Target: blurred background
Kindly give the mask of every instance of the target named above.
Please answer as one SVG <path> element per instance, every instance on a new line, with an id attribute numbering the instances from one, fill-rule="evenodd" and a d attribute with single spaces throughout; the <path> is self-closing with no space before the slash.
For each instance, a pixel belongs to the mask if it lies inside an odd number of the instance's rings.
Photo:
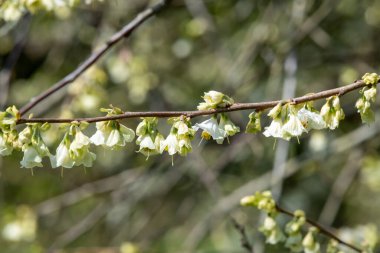
<path id="1" fill-rule="evenodd" d="M 258 210 L 239 207 L 240 197 L 269 188 L 281 205 L 290 210 L 303 209 L 309 217 L 329 227 L 348 240 L 377 241 L 377 228 L 380 224 L 380 124 L 378 120 L 370 126 L 362 124 L 354 106 L 359 93 L 353 92 L 340 99 L 347 117 L 338 130 L 315 131 L 289 142 L 278 140 L 275 146 L 272 138 L 242 133 L 230 138 L 230 144 L 217 145 L 213 142 L 200 142 L 199 135 L 193 142 L 193 152 L 186 157 L 175 157 L 173 167 L 169 155 L 145 157 L 135 151 L 139 148 L 133 143 L 120 152 L 94 148 L 98 157 L 93 167 L 85 170 L 80 167 L 65 170 L 62 179 L 59 170 L 52 169 L 47 161 L 44 168 L 35 169 L 34 176 L 18 164 L 23 154 L 17 153 L 0 160 L 0 252 L 12 253 L 67 252 L 83 253 L 194 252 L 204 253 L 221 252 L 246 252 L 240 242 L 240 235 L 231 222 L 232 218 L 244 227 L 256 253 L 265 252 L 289 252 L 280 246 L 264 245 L 265 239 L 257 230 L 262 217 Z M 194 110 L 206 91 L 217 90 L 229 95 L 239 102 L 254 102 L 292 97 L 352 83 L 366 72 L 379 72 L 380 52 L 380 1 L 295 0 L 291 1 L 237 0 L 173 0 L 170 7 L 138 28 L 130 38 L 120 43 L 79 79 L 32 110 L 35 116 L 58 117 L 79 117 L 100 116 L 99 108 L 112 104 L 126 111 L 175 110 Z M 8 105 L 21 106 L 70 72 L 94 50 L 141 11 L 154 2 L 145 0 L 114 0 L 80 5 L 74 9 L 59 9 L 51 13 L 42 12 L 25 16 L 17 22 L 0 22 L 0 105 L 2 110 Z M 64 133 L 56 126 L 43 136 L 53 153 Z M 250 111 L 229 113 L 232 120 L 244 130 Z M 170 127 L 163 118 L 160 122 L 160 132 L 168 135 Z M 139 120 L 122 120 L 123 124 L 135 129 Z M 263 126 L 271 122 L 264 116 Z M 281 222 L 289 221 L 287 217 L 280 216 Z M 93 133 L 95 128 L 91 126 L 87 133 Z M 195 118 L 193 123 L 207 119 Z M 317 109 L 322 105 L 321 101 L 316 103 Z"/>

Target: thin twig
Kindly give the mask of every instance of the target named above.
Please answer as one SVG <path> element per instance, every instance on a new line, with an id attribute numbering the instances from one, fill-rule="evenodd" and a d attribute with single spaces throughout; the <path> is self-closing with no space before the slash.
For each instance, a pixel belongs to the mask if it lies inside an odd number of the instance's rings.
<path id="1" fill-rule="evenodd" d="M 237 230 L 241 237 L 241 243 L 242 247 L 248 251 L 249 253 L 253 253 L 254 252 L 253 247 L 249 241 L 245 230 L 244 226 L 243 226 L 237 222 L 234 218 L 231 217 L 231 222 L 232 222 L 235 229 Z"/>
<path id="2" fill-rule="evenodd" d="M 110 49 L 121 40 L 130 36 L 132 32 L 147 20 L 162 10 L 169 2 L 168 0 L 163 0 L 138 14 L 133 20 L 116 33 L 102 46 L 98 50 L 94 52 L 81 64 L 72 72 L 62 79 L 56 83 L 51 87 L 39 95 L 31 99 L 32 100 L 20 109 L 20 114 L 23 115 L 35 106 L 48 97 L 52 94 L 74 81 L 90 67 Z"/>
<path id="3" fill-rule="evenodd" d="M 306 218 L 306 222 L 311 225 L 318 228 L 320 232 L 321 233 L 335 240 L 341 244 L 346 246 L 360 253 L 363 251 L 359 248 L 347 242 L 346 242 L 339 238 L 327 229 L 318 223 L 308 218 Z M 276 210 L 280 212 L 289 216 L 294 217 L 294 215 L 292 212 L 285 209 L 277 205 L 276 206 Z"/>
<path id="4" fill-rule="evenodd" d="M 219 113 L 236 111 L 247 110 L 262 110 L 274 107 L 279 103 L 285 104 L 287 103 L 298 104 L 321 99 L 336 95 L 341 96 L 347 93 L 358 89 L 367 86 L 361 79 L 353 83 L 348 85 L 303 96 L 291 99 L 252 103 L 236 103 L 227 108 L 197 111 L 159 111 L 137 112 L 128 112 L 118 115 L 97 117 L 64 119 L 56 118 L 22 118 L 18 120 L 17 124 L 34 123 L 69 123 L 74 121 L 91 123 L 103 121 L 115 120 L 128 118 L 151 117 L 165 118 L 172 117 L 184 116 L 192 118 L 204 115 L 211 115 Z"/>

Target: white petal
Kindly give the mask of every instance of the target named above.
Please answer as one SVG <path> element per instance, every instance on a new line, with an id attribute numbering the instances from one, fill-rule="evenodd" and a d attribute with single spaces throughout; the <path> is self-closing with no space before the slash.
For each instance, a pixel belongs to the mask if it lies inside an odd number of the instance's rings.
<path id="1" fill-rule="evenodd" d="M 135 136 L 135 134 L 133 130 L 123 125 L 120 125 L 120 130 L 123 136 L 125 141 L 128 142 L 132 142 Z"/>
<path id="2" fill-rule="evenodd" d="M 105 145 L 106 136 L 104 134 L 101 130 L 97 130 L 95 134 L 90 138 L 90 141 L 94 144 L 98 146 L 101 145 Z"/>
<path id="3" fill-rule="evenodd" d="M 157 149 L 156 148 L 156 147 L 153 142 L 152 137 L 151 139 L 150 135 L 145 135 L 140 137 L 142 138 L 141 139 L 139 138 L 141 141 L 139 145 L 140 145 L 140 149 L 147 148 L 153 150 Z"/>
<path id="4" fill-rule="evenodd" d="M 215 141 L 216 140 L 223 141 L 225 137 L 225 131 L 221 128 L 219 126 L 217 121 L 218 120 L 213 117 L 203 122 L 195 124 L 195 128 L 193 129 L 200 128 L 209 133 Z"/>
<path id="5" fill-rule="evenodd" d="M 106 145 L 109 147 L 113 147 L 117 145 L 118 146 L 124 146 L 125 144 L 125 143 L 124 139 L 119 131 L 120 130 L 115 129 L 113 130 L 112 130 L 106 142 Z"/>

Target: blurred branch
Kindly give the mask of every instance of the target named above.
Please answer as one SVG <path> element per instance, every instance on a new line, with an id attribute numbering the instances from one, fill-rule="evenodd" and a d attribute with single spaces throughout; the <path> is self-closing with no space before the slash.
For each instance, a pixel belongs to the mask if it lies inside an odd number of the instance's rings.
<path id="1" fill-rule="evenodd" d="M 231 222 L 232 222 L 234 227 L 236 230 L 241 236 L 241 243 L 242 247 L 246 249 L 248 252 L 253 253 L 254 253 L 253 247 L 249 241 L 246 234 L 244 226 L 243 226 L 237 222 L 234 218 L 231 218 Z"/>
<path id="2" fill-rule="evenodd" d="M 236 103 L 229 107 L 225 108 L 199 111 L 161 111 L 139 112 L 126 112 L 120 115 L 85 118 L 62 119 L 58 118 L 22 118 L 17 121 L 17 124 L 34 123 L 43 123 L 47 122 L 52 123 L 69 123 L 75 121 L 92 123 L 102 121 L 116 120 L 128 118 L 151 117 L 165 118 L 172 117 L 184 116 L 192 118 L 204 115 L 210 115 L 227 112 L 246 110 L 255 110 L 259 111 L 273 107 L 280 103 L 284 104 L 289 103 L 294 104 L 298 104 L 321 99 L 336 95 L 341 96 L 349 92 L 359 89 L 368 85 L 361 80 L 358 80 L 353 83 L 348 85 L 303 96 L 286 100 L 281 100 L 252 103 Z"/>
<path id="3" fill-rule="evenodd" d="M 200 218 L 198 223 L 193 228 L 187 241 L 191 242 L 193 248 L 195 248 L 199 243 L 208 229 L 206 227 L 210 225 L 210 220 L 217 224 L 219 219 L 225 214 L 230 212 L 234 208 L 239 205 L 240 199 L 245 196 L 251 194 L 256 191 L 260 191 L 268 188 L 271 184 L 271 172 L 267 172 L 257 178 L 253 179 L 242 185 L 226 196 L 218 200 L 218 202 L 213 205 L 213 209 L 207 213 L 204 217 Z M 378 121 L 374 124 L 369 126 L 365 125 L 349 133 L 344 136 L 334 140 L 331 143 L 327 148 L 314 154 L 314 155 L 311 159 L 308 152 L 304 152 L 300 155 L 289 160 L 281 166 L 285 166 L 285 173 L 284 178 L 290 177 L 299 171 L 310 161 L 326 159 L 326 155 L 335 155 L 349 150 L 361 144 L 365 141 L 370 139 L 380 132 L 380 122 Z M 375 117 L 380 117 L 378 113 Z"/>
<path id="4" fill-rule="evenodd" d="M 272 176 L 272 181 L 276 182 L 278 183 L 272 184 L 271 191 L 275 200 L 279 200 L 282 192 L 283 184 L 283 177 L 285 172 L 285 168 L 281 165 L 287 161 L 288 157 L 289 147 L 290 145 L 288 141 L 283 140 L 279 140 L 278 144 L 276 147 L 274 159 L 273 163 Z M 298 66 L 297 61 L 297 56 L 295 52 L 288 53 L 288 55 L 284 63 L 284 69 L 285 73 L 282 98 L 291 97 L 295 95 L 297 83 L 296 74 Z"/>
<path id="5" fill-rule="evenodd" d="M 319 218 L 319 222 L 326 224 L 332 224 L 338 212 L 344 196 L 347 191 L 351 185 L 360 167 L 358 163 L 363 154 L 360 150 L 354 150 L 350 155 L 345 165 L 337 177 L 332 187 L 329 195 L 324 205 L 321 213 Z"/>
<path id="6" fill-rule="evenodd" d="M 6 60 L 4 65 L 0 72 L 0 110 L 3 110 L 7 102 L 9 93 L 9 88 L 13 70 L 18 60 L 25 45 L 27 36 L 29 31 L 31 16 L 27 14 L 22 19 L 18 27 L 20 28 L 16 30 L 16 36 L 15 41 L 16 39 L 15 45 L 13 49 Z"/>
<path id="7" fill-rule="evenodd" d="M 318 223 L 308 218 L 306 218 L 306 222 L 310 225 L 318 228 L 320 232 L 321 233 L 335 240 L 341 244 L 342 244 L 360 253 L 362 250 L 355 246 L 342 240 L 336 236 L 331 232 Z M 292 217 L 294 217 L 294 214 L 291 212 L 283 208 L 276 204 L 276 209 L 277 211 Z"/>
<path id="8" fill-rule="evenodd" d="M 36 211 L 38 215 L 47 215 L 64 207 L 72 205 L 95 195 L 108 192 L 113 191 L 121 187 L 129 184 L 135 182 L 141 172 L 139 167 L 134 169 L 130 169 L 109 177 L 85 184 L 77 188 L 60 195 L 47 200 L 35 206 Z"/>
<path id="9" fill-rule="evenodd" d="M 145 10 L 140 13 L 129 23 L 116 33 L 102 46 L 98 50 L 93 53 L 81 64 L 72 72 L 44 92 L 37 96 L 31 99 L 31 101 L 25 105 L 20 109 L 20 114 L 23 115 L 39 103 L 57 91 L 74 81 L 90 67 L 97 62 L 98 59 L 100 58 L 116 44 L 124 38 L 128 38 L 136 28 L 137 28 L 147 20 L 162 10 L 171 1 L 167 0 L 162 0 L 155 5 Z"/>

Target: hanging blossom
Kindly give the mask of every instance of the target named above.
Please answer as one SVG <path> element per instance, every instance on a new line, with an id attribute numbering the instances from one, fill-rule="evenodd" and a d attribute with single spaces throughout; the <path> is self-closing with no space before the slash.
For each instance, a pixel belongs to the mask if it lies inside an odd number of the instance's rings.
<path id="1" fill-rule="evenodd" d="M 199 128 L 203 130 L 202 134 L 202 138 L 208 140 L 212 138 L 214 140 L 219 144 L 223 144 L 225 138 L 227 138 L 234 135 L 239 132 L 240 132 L 240 128 L 235 125 L 228 117 L 226 114 L 221 114 L 219 124 L 218 122 L 217 115 L 213 115 L 211 118 L 200 123 L 196 123 L 193 128 L 197 132 Z"/>
<path id="2" fill-rule="evenodd" d="M 294 216 L 292 220 L 286 224 L 285 229 L 286 235 L 287 233 L 287 238 L 285 243 L 285 247 L 290 249 L 292 253 L 293 252 L 300 252 L 303 250 L 302 239 L 302 232 L 301 230 L 306 221 L 305 214 L 302 210 L 297 210 L 294 212 Z"/>
<path id="3" fill-rule="evenodd" d="M 298 110 L 297 116 L 300 120 L 306 131 L 311 131 L 309 130 L 314 129 L 318 130 L 326 128 L 326 123 L 323 118 L 316 109 L 314 109 L 312 102 L 308 102 L 303 105 L 301 105 L 302 109 Z"/>
<path id="4" fill-rule="evenodd" d="M 375 102 L 377 91 L 377 84 L 380 78 L 376 73 L 367 73 L 362 77 L 363 81 L 369 86 L 363 88 L 360 92 L 361 96 L 357 101 L 355 105 L 358 110 L 358 114 L 359 112 L 363 123 L 370 123 L 374 122 L 375 118 L 374 112 L 372 111 L 371 106 L 371 102 Z"/>
<path id="5" fill-rule="evenodd" d="M 336 240 L 332 239 L 330 239 L 327 245 L 326 253 L 342 253 L 344 252 L 339 249 L 339 244 Z"/>
<path id="6" fill-rule="evenodd" d="M 211 90 L 213 91 L 205 92 L 203 98 L 205 102 L 201 102 L 196 109 L 201 110 L 207 110 L 221 108 L 225 108 L 231 106 L 234 102 L 234 100 L 228 96 L 220 92 Z"/>
<path id="7" fill-rule="evenodd" d="M 51 127 L 47 122 L 42 125 L 37 123 L 31 123 L 26 125 L 28 126 L 20 132 L 18 140 L 18 144 L 21 148 L 24 153 L 23 159 L 20 161 L 21 167 L 26 168 L 43 167 L 42 163 L 43 157 L 51 157 L 51 154 L 47 146 L 44 142 L 41 136 L 41 131 L 46 131 Z"/>
<path id="8" fill-rule="evenodd" d="M 160 143 L 160 153 L 166 151 L 172 156 L 177 153 L 182 156 L 186 156 L 192 150 L 191 141 L 194 138 L 195 130 L 191 127 L 190 118 L 182 117 L 172 118 L 168 120 L 172 125 L 172 129 L 171 127 L 170 133 L 165 140 Z"/>
<path id="9" fill-rule="evenodd" d="M 1 156 L 5 156 L 10 155 L 15 148 L 19 148 L 17 138 L 18 140 L 18 133 L 16 129 L 15 130 L 17 120 L 20 119 L 20 114 L 18 110 L 15 106 L 11 106 L 6 109 L 6 111 L 0 111 L 0 154 Z"/>
<path id="10" fill-rule="evenodd" d="M 249 121 L 247 124 L 245 132 L 247 133 L 251 133 L 256 134 L 254 133 L 260 132 L 262 131 L 261 122 L 261 111 L 257 112 L 253 112 L 249 114 Z"/>
<path id="11" fill-rule="evenodd" d="M 128 142 L 132 142 L 135 136 L 135 134 L 133 130 L 121 124 L 116 120 L 109 120 L 111 121 L 97 122 L 96 125 L 97 130 L 95 133 L 90 139 L 91 143 L 92 143 L 98 146 L 100 145 L 104 147 L 112 149 L 112 150 L 119 149 L 125 146 Z M 100 110 L 103 112 L 107 112 L 107 116 L 111 116 L 123 114 L 124 112 L 120 109 L 111 105 L 111 109 L 107 109 L 103 108 Z"/>
<path id="12" fill-rule="evenodd" d="M 320 114 L 325 122 L 326 122 L 326 126 L 332 130 L 337 129 L 335 128 L 339 127 L 339 122 L 345 118 L 345 115 L 343 110 L 340 105 L 340 101 L 338 96 L 333 96 L 326 99 L 326 103 L 322 106 L 320 113 Z"/>
<path id="13" fill-rule="evenodd" d="M 310 227 L 307 233 L 302 242 L 302 244 L 304 248 L 304 252 L 307 253 L 320 253 L 320 245 L 316 237 L 318 233 L 318 228 L 314 227 Z"/>
<path id="14" fill-rule="evenodd" d="M 267 137 L 271 136 L 277 138 L 281 138 L 285 140 L 290 140 L 291 137 L 299 137 L 303 132 L 307 132 L 301 121 L 298 116 L 298 111 L 297 106 L 288 104 L 282 107 L 282 103 L 278 103 L 274 108 L 273 107 L 267 115 L 272 118 L 271 124 L 267 127 L 263 133 Z M 285 122 L 283 121 L 283 117 L 285 118 Z"/>
<path id="15" fill-rule="evenodd" d="M 149 158 L 150 155 L 161 154 L 164 150 L 160 147 L 164 145 L 161 143 L 165 140 L 163 136 L 158 131 L 157 127 L 158 119 L 154 117 L 145 117 L 147 118 L 142 118 L 142 122 L 140 122 L 136 129 L 136 134 L 138 137 L 135 143 L 140 146 L 138 151 Z"/>
<path id="16" fill-rule="evenodd" d="M 82 165 L 86 167 L 90 167 L 93 165 L 93 161 L 96 159 L 96 155 L 94 153 L 90 152 L 89 148 L 91 143 L 90 138 L 83 134 L 82 130 L 83 130 L 87 127 L 88 123 L 82 122 L 80 123 L 76 122 L 72 122 L 69 127 L 69 130 L 65 134 L 63 139 L 57 148 L 55 156 L 51 156 L 51 163 L 53 168 L 61 167 L 66 168 L 71 168 L 74 166 L 78 166 Z"/>
<path id="17" fill-rule="evenodd" d="M 259 209 L 264 211 L 267 215 L 264 220 L 263 225 L 259 229 L 266 237 L 266 242 L 269 244 L 278 244 L 276 243 L 286 240 L 285 236 L 275 219 L 278 213 L 276 208 L 276 204 L 272 196 L 271 192 L 267 191 L 262 192 L 256 192 L 255 195 L 247 196 L 241 199 L 240 204 L 243 206 L 253 206 Z"/>

